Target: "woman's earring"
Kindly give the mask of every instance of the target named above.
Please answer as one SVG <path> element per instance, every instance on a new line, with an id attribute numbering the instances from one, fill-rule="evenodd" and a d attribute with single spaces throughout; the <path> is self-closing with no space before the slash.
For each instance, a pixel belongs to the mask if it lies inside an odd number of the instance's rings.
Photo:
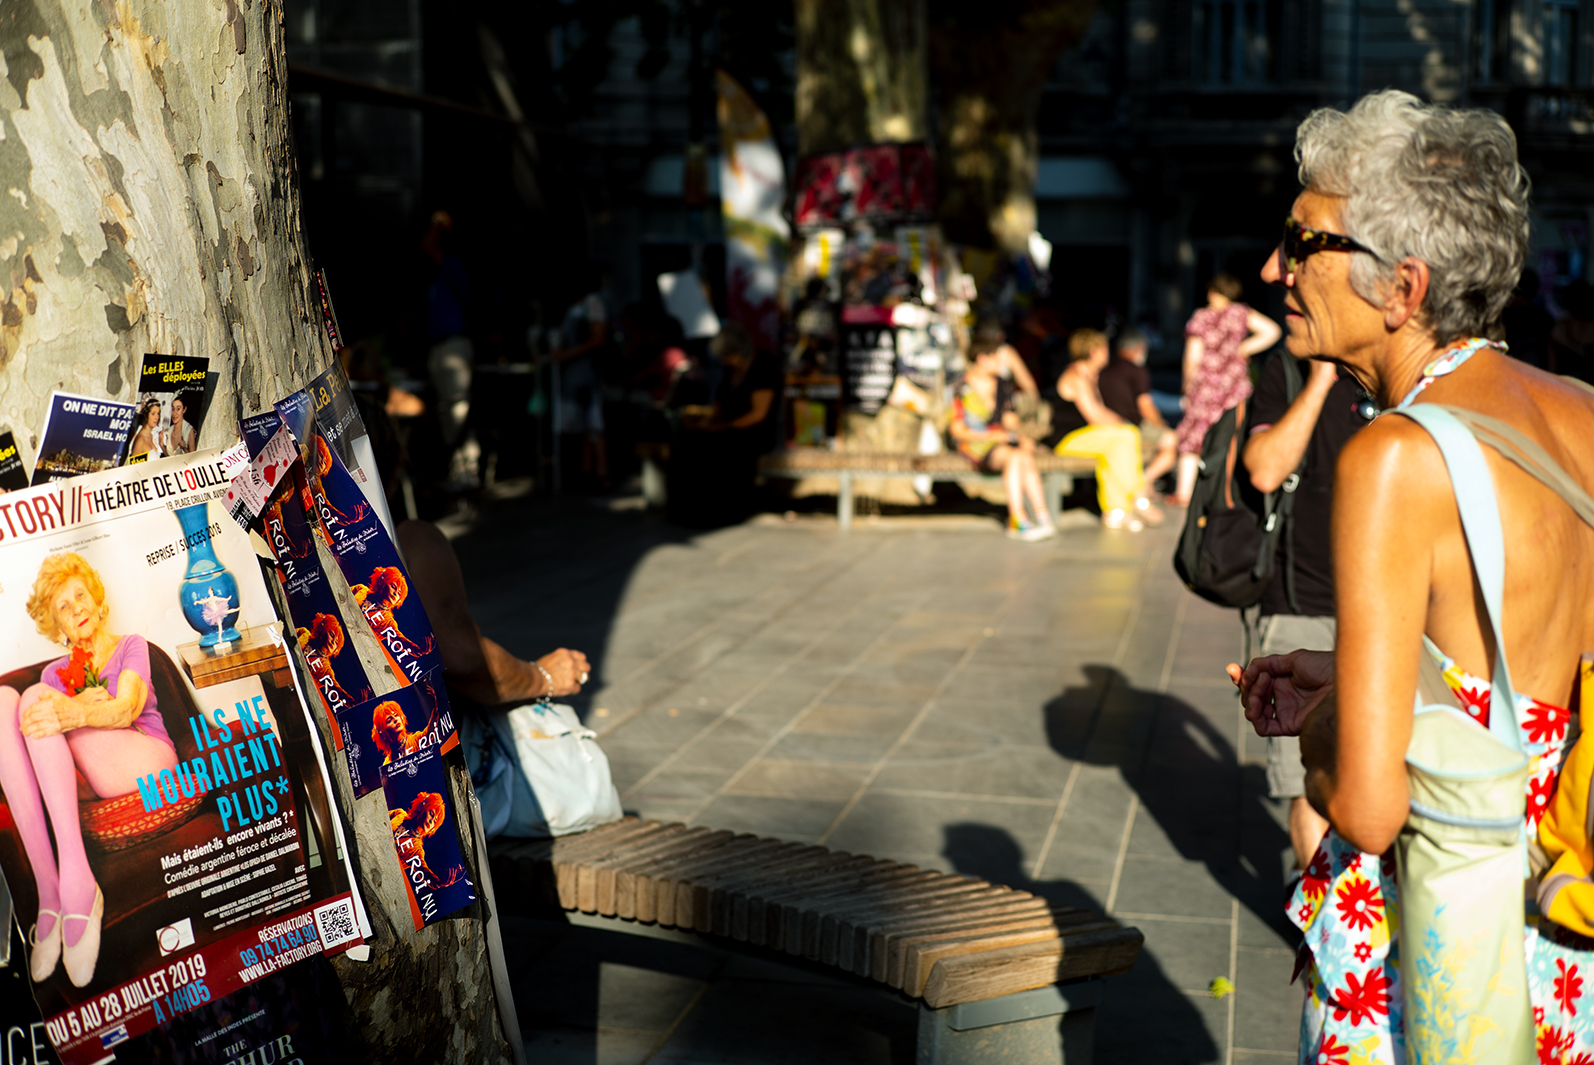
<path id="1" fill-rule="evenodd" d="M 102 620 L 108 616 L 108 609 L 102 606 L 99 612 L 99 615 Z"/>

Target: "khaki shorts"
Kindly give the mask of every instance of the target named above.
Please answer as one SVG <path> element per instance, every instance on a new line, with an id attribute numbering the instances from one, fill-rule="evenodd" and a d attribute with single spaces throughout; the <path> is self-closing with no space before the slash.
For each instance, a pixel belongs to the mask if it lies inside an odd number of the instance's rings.
<path id="1" fill-rule="evenodd" d="M 1331 616 L 1274 615 L 1260 618 L 1253 633 L 1250 625 L 1245 625 L 1243 659 L 1247 664 L 1252 657 L 1286 653 L 1299 649 L 1332 651 L 1335 643 L 1335 618 Z M 1267 737 L 1266 742 L 1266 775 L 1270 797 L 1277 799 L 1304 796 L 1304 771 L 1297 737 Z"/>

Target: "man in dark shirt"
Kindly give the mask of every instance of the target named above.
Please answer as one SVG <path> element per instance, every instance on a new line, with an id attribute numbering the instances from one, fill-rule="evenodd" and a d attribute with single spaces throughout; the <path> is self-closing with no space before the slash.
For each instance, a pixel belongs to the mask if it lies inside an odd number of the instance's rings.
<path id="1" fill-rule="evenodd" d="M 1097 382 L 1104 405 L 1130 425 L 1139 425 L 1141 433 L 1145 483 L 1152 486 L 1164 475 L 1172 470 L 1177 461 L 1177 437 L 1167 425 L 1152 400 L 1150 375 L 1146 363 L 1148 345 L 1145 336 L 1139 330 L 1131 328 L 1119 335 L 1117 354 L 1099 374 Z"/>
<path id="2" fill-rule="evenodd" d="M 1291 516 L 1281 536 L 1274 579 L 1264 593 L 1256 626 L 1246 626 L 1244 662 L 1257 655 L 1283 654 L 1296 649 L 1329 650 L 1334 649 L 1335 607 L 1330 540 L 1330 517 L 1334 470 L 1339 452 L 1351 435 L 1366 423 L 1357 408 L 1362 395 L 1355 381 L 1328 362 L 1310 361 L 1301 366 L 1307 378 L 1292 403 L 1288 400 L 1283 359 L 1294 357 L 1282 352 L 1266 361 L 1249 404 L 1248 431 L 1243 460 L 1251 485 L 1261 493 L 1280 489 L 1300 469 Z M 1267 741 L 1267 778 L 1271 797 L 1291 799 L 1289 819 L 1291 840 L 1299 869 L 1306 869 L 1328 825 L 1306 802 L 1298 739 L 1272 736 Z"/>

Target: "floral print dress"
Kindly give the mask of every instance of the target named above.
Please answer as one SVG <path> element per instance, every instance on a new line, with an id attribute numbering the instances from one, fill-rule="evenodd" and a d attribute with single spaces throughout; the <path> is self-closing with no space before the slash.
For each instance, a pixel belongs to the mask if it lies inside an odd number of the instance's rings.
<path id="1" fill-rule="evenodd" d="M 1330 828 L 1293 894 L 1287 915 L 1305 934 L 1296 974 L 1305 973 L 1307 994 L 1301 1029 L 1299 1061 L 1304 1065 L 1403 1065 L 1407 1062 L 1398 945 L 1400 915 L 1393 847 L 1381 857 L 1361 852 Z M 1594 1001 L 1583 987 L 1593 941 L 1531 916 L 1524 930 L 1528 977 L 1541 1065 L 1594 1065 Z M 1517 709 L 1524 752 L 1531 758 L 1526 813 L 1528 832 L 1535 831 L 1554 795 L 1570 720 L 1570 711 L 1518 693 Z M 1449 657 L 1437 656 L 1446 681 L 1468 715 L 1486 728 L 1489 722 L 1490 682 L 1459 669 Z"/>
<path id="2" fill-rule="evenodd" d="M 1249 306 L 1235 302 L 1218 311 L 1208 306 L 1198 309 L 1188 321 L 1184 335 L 1202 340 L 1203 353 L 1193 381 L 1187 383 L 1188 406 L 1178 426 L 1178 451 L 1189 454 L 1200 454 L 1206 433 L 1225 411 L 1251 395 L 1248 357 L 1240 354 L 1238 350 L 1249 334 Z"/>

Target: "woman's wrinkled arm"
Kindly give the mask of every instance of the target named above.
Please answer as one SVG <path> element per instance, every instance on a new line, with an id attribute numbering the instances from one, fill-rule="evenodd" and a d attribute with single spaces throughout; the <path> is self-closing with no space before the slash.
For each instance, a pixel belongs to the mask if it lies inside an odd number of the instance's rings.
<path id="1" fill-rule="evenodd" d="M 1337 617 L 1335 690 L 1327 705 L 1334 713 L 1302 729 L 1303 762 L 1307 763 L 1309 795 L 1342 836 L 1368 853 L 1382 853 L 1394 841 L 1407 816 L 1408 796 L 1404 757 L 1411 738 L 1414 700 L 1433 571 L 1433 544 L 1453 508 L 1444 464 L 1427 433 L 1407 419 L 1393 416 L 1361 430 L 1344 447 L 1336 469 L 1332 529 Z"/>
<path id="2" fill-rule="evenodd" d="M 148 693 L 147 681 L 134 670 L 126 669 L 118 676 L 118 696 L 110 696 L 105 688 L 98 687 L 88 688 L 77 696 L 70 696 L 49 687 L 21 714 L 21 730 L 26 737 L 37 738 L 64 733 L 79 728 L 119 729 L 129 727 L 139 716 Z"/>

